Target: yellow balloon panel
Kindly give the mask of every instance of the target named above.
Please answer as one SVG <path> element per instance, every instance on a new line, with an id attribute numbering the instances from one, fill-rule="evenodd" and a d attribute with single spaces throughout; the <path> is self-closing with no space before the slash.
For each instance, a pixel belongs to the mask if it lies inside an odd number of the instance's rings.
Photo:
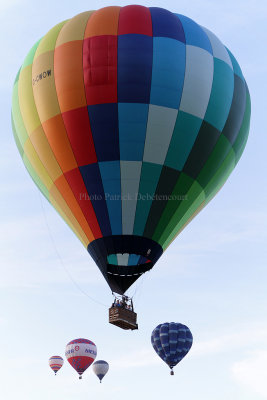
<path id="1" fill-rule="evenodd" d="M 75 233 L 76 235 L 85 247 L 87 247 L 89 243 L 88 239 L 82 230 L 76 219 L 73 216 L 69 208 L 62 197 L 58 191 L 56 192 L 58 193 L 50 193 L 50 199 L 49 199 L 51 203 L 58 212 L 69 226 Z"/>
<path id="2" fill-rule="evenodd" d="M 14 86 L 13 90 L 12 101 L 12 112 L 14 127 L 15 125 L 16 135 L 22 148 L 23 148 L 25 142 L 28 138 L 28 134 L 25 128 L 23 120 L 21 115 L 19 102 L 18 89 L 18 81 Z"/>
<path id="3" fill-rule="evenodd" d="M 54 197 L 57 201 L 60 206 L 68 217 L 70 219 L 71 213 L 75 219 L 82 230 L 90 242 L 94 239 L 92 232 L 83 214 L 77 201 L 69 187 L 63 175 L 62 177 L 58 179 L 56 183 L 51 188 L 50 192 Z"/>
<path id="4" fill-rule="evenodd" d="M 39 127 L 30 135 L 30 139 L 41 161 L 46 169 L 52 180 L 53 181 L 54 181 L 62 175 L 62 171 L 59 166 L 57 161 L 53 153 L 45 135 L 42 127 Z"/>
<path id="5" fill-rule="evenodd" d="M 46 121 L 42 124 L 45 134 L 48 140 L 50 146 L 63 172 L 65 172 L 77 168 L 77 164 L 68 138 L 63 120 L 61 114 L 60 114 Z"/>
<path id="6" fill-rule="evenodd" d="M 24 147 L 24 151 L 29 161 L 36 172 L 40 179 L 48 190 L 52 187 L 53 183 L 44 166 L 40 160 L 40 159 L 29 138 L 25 143 Z"/>
<path id="7" fill-rule="evenodd" d="M 54 79 L 54 51 L 50 51 L 42 54 L 38 57 L 34 59 L 32 69 L 32 80 L 34 97 L 36 106 L 41 122 L 47 121 L 49 119 L 61 113 L 58 102 Z"/>
<path id="8" fill-rule="evenodd" d="M 83 40 L 85 29 L 89 18 L 94 11 L 90 11 L 79 14 L 70 20 L 62 27 L 62 28 L 58 36 L 56 43 L 56 47 L 60 46 L 70 41 Z"/>
<path id="9" fill-rule="evenodd" d="M 62 28 L 68 21 L 69 20 L 67 20 L 58 24 L 49 31 L 42 39 L 39 44 L 35 54 L 35 58 L 38 58 L 41 54 L 49 52 L 54 50 L 56 43 L 57 38 L 59 33 Z"/>
<path id="10" fill-rule="evenodd" d="M 28 133 L 28 134 L 32 132 L 38 128 L 41 124 L 39 116 L 37 112 L 33 95 L 32 86 L 32 66 L 30 65 L 21 70 L 18 89 L 19 101 L 20 108 L 25 127 Z"/>

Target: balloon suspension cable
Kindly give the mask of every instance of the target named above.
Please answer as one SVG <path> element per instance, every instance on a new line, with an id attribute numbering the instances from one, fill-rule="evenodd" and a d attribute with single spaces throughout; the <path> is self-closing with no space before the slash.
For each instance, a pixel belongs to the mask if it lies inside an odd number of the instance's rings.
<path id="1" fill-rule="evenodd" d="M 131 301 L 132 299 L 132 297 L 124 295 L 123 293 L 122 295 L 112 292 L 112 294 L 114 298 L 114 300 L 120 300 Z"/>
<path id="2" fill-rule="evenodd" d="M 73 278 L 70 273 L 67 269 L 60 255 L 55 243 L 52 233 L 47 220 L 47 216 L 45 210 L 42 200 L 41 194 L 39 192 L 39 196 L 43 213 L 46 226 L 52 243 L 56 254 L 61 265 L 71 281 L 81 293 L 85 295 L 87 298 L 96 303 L 106 308 L 109 306 L 93 298 L 86 293 L 77 283 Z"/>
<path id="3" fill-rule="evenodd" d="M 136 294 L 137 294 L 139 298 L 144 284 L 144 280 L 147 279 L 148 273 L 143 273 L 140 277 L 136 282 L 134 288 L 134 292 L 131 298 L 136 300 Z M 151 272 L 149 271 L 148 271 L 146 272 Z"/>
<path id="4" fill-rule="evenodd" d="M 113 305 L 115 306 L 116 303 L 123 305 L 121 306 L 129 309 L 132 311 L 134 311 L 133 302 L 132 297 L 128 296 L 127 296 L 124 294 L 121 295 L 116 293 L 112 292 L 112 294 L 114 298 Z"/>

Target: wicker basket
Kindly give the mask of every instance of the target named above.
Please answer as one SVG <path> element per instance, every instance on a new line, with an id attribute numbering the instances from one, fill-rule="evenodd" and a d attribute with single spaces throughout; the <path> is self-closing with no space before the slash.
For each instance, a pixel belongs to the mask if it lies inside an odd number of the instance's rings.
<path id="1" fill-rule="evenodd" d="M 137 318 L 137 314 L 133 311 L 126 309 L 122 307 L 111 307 L 109 310 L 109 323 L 110 323 L 119 327 L 126 330 L 130 329 L 133 330 L 138 329 Z"/>

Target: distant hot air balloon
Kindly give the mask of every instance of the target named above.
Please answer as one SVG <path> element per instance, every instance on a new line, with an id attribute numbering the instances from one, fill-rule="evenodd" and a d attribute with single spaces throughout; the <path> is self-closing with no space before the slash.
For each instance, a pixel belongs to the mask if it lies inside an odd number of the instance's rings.
<path id="1" fill-rule="evenodd" d="M 241 157 L 247 141 L 250 118 L 250 98 L 247 85 L 236 59 L 215 35 L 189 18 L 161 8 L 130 5 L 123 7 L 107 7 L 94 11 L 85 12 L 55 26 L 31 49 L 16 77 L 13 90 L 12 117 L 13 130 L 17 146 L 27 170 L 38 187 L 75 233 L 95 261 L 112 291 L 122 294 L 144 273 L 152 268 L 165 250 L 190 221 L 202 210 L 221 188 Z"/>
<path id="2" fill-rule="evenodd" d="M 173 367 L 179 363 L 185 356 L 189 351 L 192 345 L 193 337 L 191 332 L 188 327 L 180 323 L 173 322 L 169 323 L 166 322 L 157 326 L 153 331 L 151 337 L 151 342 L 154 349 L 161 359 L 170 367 L 172 376 L 174 374 Z"/>
<path id="3" fill-rule="evenodd" d="M 109 365 L 106 361 L 102 360 L 99 360 L 95 362 L 94 363 L 92 367 L 92 368 L 97 377 L 99 378 L 100 382 L 100 384 L 102 380 L 104 376 L 105 376 L 109 369 Z"/>
<path id="4" fill-rule="evenodd" d="M 96 346 L 92 341 L 85 339 L 80 338 L 73 340 L 67 344 L 65 352 L 66 357 L 71 366 L 76 370 L 79 375 L 79 379 L 82 379 L 82 375 L 87 368 L 92 364 L 97 354 L 97 350 Z"/>
<path id="5" fill-rule="evenodd" d="M 55 376 L 56 375 L 58 371 L 62 366 L 64 362 L 63 358 L 59 356 L 53 356 L 49 358 L 49 365 L 54 372 L 55 372 Z"/>

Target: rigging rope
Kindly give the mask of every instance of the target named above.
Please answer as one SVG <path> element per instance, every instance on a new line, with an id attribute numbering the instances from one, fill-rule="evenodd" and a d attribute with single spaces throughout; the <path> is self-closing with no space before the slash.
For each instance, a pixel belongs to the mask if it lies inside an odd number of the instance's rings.
<path id="1" fill-rule="evenodd" d="M 43 203 L 41 194 L 39 193 L 38 192 L 41 205 L 41 206 L 43 213 L 44 218 L 47 229 L 52 243 L 56 254 L 61 265 L 71 281 L 81 293 L 85 295 L 87 298 L 96 303 L 104 307 L 110 307 L 105 304 L 99 301 L 88 295 L 77 283 L 73 278 L 72 276 L 66 267 L 60 254 L 58 250 L 55 242 L 50 228 L 48 222 L 47 217 Z"/>

